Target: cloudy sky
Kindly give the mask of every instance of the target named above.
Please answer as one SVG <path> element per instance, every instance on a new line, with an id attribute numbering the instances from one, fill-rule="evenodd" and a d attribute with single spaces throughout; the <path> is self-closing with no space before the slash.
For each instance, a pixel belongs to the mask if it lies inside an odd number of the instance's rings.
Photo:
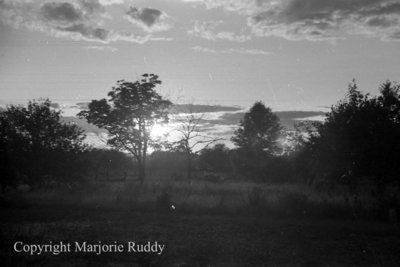
<path id="1" fill-rule="evenodd" d="M 31 98 L 48 97 L 56 102 L 78 102 L 104 97 L 118 79 L 135 80 L 141 74 L 147 72 L 158 74 L 163 82 L 161 92 L 175 101 L 189 101 L 206 104 L 237 105 L 247 107 L 259 99 L 273 108 L 288 110 L 298 109 L 311 110 L 333 104 L 343 96 L 349 82 L 355 77 L 362 90 L 376 94 L 380 83 L 387 79 L 400 81 L 400 0 L 149 0 L 138 1 L 108 0 L 47 1 L 0 0 L 0 97 L 2 104 L 7 103 L 25 102 Z"/>

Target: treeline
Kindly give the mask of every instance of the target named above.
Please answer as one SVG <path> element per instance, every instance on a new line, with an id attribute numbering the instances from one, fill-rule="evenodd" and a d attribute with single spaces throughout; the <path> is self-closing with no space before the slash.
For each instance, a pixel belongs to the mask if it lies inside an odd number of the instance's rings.
<path id="1" fill-rule="evenodd" d="M 50 100 L 42 100 L 38 102 L 34 101 L 30 101 L 26 107 L 18 106 L 10 106 L 4 111 L 0 112 L 0 128 L 1 182 L 3 186 L 9 184 L 13 185 L 17 183 L 39 184 L 47 182 L 56 176 L 58 180 L 67 181 L 77 179 L 81 177 L 84 164 L 80 156 L 86 151 L 87 147 L 83 142 L 84 138 L 83 131 L 74 125 L 69 125 L 60 123 L 60 113 L 52 110 Z"/>
<path id="2" fill-rule="evenodd" d="M 74 124 L 62 122 L 60 112 L 53 108 L 49 99 L 30 101 L 26 107 L 20 106 L 10 106 L 5 110 L 0 112 L 0 180 L 2 188 L 9 186 L 15 187 L 21 184 L 27 184 L 32 187 L 49 186 L 56 184 L 69 184 L 86 182 L 88 178 L 108 180 L 114 177 L 124 178 L 134 173 L 134 162 L 132 158 L 121 152 L 113 150 L 103 150 L 90 147 L 84 143 L 85 135 L 82 130 Z"/>
<path id="3" fill-rule="evenodd" d="M 331 111 L 327 113 L 324 122 L 305 122 L 296 126 L 297 131 L 286 133 L 284 139 L 278 118 L 260 102 L 256 103 L 244 117 L 232 140 L 238 148 L 233 151 L 238 169 L 244 176 L 267 182 L 276 182 L 299 181 L 312 185 L 322 185 L 328 189 L 340 185 L 346 185 L 351 195 L 357 195 L 361 185 L 367 185 L 372 188 L 371 194 L 379 200 L 383 199 L 388 190 L 393 197 L 399 193 L 400 149 L 400 86 L 388 81 L 380 86 L 378 96 L 372 96 L 361 92 L 354 81 L 349 86 L 346 96 L 335 105 L 331 107 Z"/>
<path id="4" fill-rule="evenodd" d="M 323 185 L 328 188 L 344 184 L 352 194 L 357 195 L 360 185 L 370 185 L 377 199 L 382 199 L 388 188 L 398 188 L 400 161 L 400 86 L 388 81 L 381 85 L 377 97 L 362 93 L 354 82 L 350 84 L 346 96 L 330 109 L 324 122 L 304 122 L 296 125 L 296 131 L 288 131 L 282 127 L 277 116 L 261 102 L 256 102 L 244 116 L 231 139 L 236 146 L 233 150 L 211 139 L 204 148 L 195 150 L 192 145 L 194 139 L 190 136 L 201 136 L 195 131 L 201 118 L 191 117 L 186 121 L 182 121 L 182 139 L 169 146 L 162 145 L 150 137 L 151 126 L 160 121 L 168 122 L 168 108 L 172 103 L 156 93 L 155 88 L 161 82 L 155 74 L 144 74 L 142 80 L 134 82 L 118 81 L 118 85 L 109 94 L 109 99 L 93 100 L 79 116 L 108 131 L 109 135 L 108 145 L 116 150 L 102 150 L 91 148 L 84 143 L 85 134 L 74 123 L 66 124 L 60 120 L 60 112 L 53 108 L 50 100 L 30 101 L 26 107 L 10 106 L 0 113 L 1 186 L 27 183 L 33 186 L 45 185 L 52 182 L 63 183 L 92 180 L 116 180 L 139 179 L 142 183 L 146 176 L 168 176 L 178 179 L 206 179 L 220 181 L 226 179 L 240 179 L 271 183 L 301 182 L 311 185 Z M 155 151 L 149 155 L 147 147 L 152 147 Z"/>
<path id="5" fill-rule="evenodd" d="M 382 84 L 379 89 L 379 95 L 373 96 L 361 92 L 354 81 L 349 86 L 346 96 L 330 109 L 323 122 L 304 122 L 296 125 L 296 131 L 290 132 L 284 131 L 280 125 L 277 116 L 260 102 L 255 103 L 253 107 L 246 113 L 232 139 L 237 148 L 233 150 L 225 152 L 234 163 L 235 171 L 245 177 L 265 182 L 302 182 L 311 185 L 323 186 L 328 190 L 338 185 L 346 186 L 350 194 L 357 195 L 361 187 L 367 185 L 371 188 L 371 194 L 379 200 L 383 199 L 388 191 L 393 197 L 399 193 L 400 149 L 400 86 L 388 81 Z M 221 153 L 219 147 L 214 153 Z"/>

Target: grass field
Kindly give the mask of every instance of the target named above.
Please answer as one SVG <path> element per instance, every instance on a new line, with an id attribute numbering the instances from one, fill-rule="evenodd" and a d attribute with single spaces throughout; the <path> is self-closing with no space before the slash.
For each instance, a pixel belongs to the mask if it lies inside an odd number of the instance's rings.
<path id="1" fill-rule="evenodd" d="M 118 184 L 105 184 L 70 192 L 65 191 L 17 193 L 5 195 L 2 200 L 1 215 L 1 266 L 398 266 L 400 262 L 400 231 L 396 225 L 360 217 L 338 197 L 328 198 L 296 185 L 272 186 L 237 183 L 222 184 L 204 183 L 162 183 L 152 182 L 140 187 Z M 149 253 L 104 253 L 98 256 L 90 253 L 66 253 L 56 256 L 49 253 L 37 256 L 15 252 L 12 247 L 16 241 L 38 244 L 50 242 L 72 242 L 79 241 L 111 243 L 115 241 L 119 243 L 156 241 L 166 245 L 164 252 L 160 255 Z M 168 208 L 174 204 L 175 210 Z"/>

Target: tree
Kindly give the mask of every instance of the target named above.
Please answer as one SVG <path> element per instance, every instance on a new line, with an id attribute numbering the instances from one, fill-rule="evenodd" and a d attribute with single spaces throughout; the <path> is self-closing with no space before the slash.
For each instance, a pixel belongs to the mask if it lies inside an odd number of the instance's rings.
<path id="1" fill-rule="evenodd" d="M 278 143 L 282 128 L 279 123 L 279 119 L 277 115 L 272 112 L 270 108 L 266 107 L 262 102 L 256 102 L 251 108 L 249 112 L 245 113 L 243 120 L 242 119 L 238 130 L 236 130 L 232 139 L 233 143 L 244 150 L 258 153 L 265 152 L 272 155 L 280 150 Z"/>
<path id="2" fill-rule="evenodd" d="M 80 128 L 75 125 L 62 123 L 60 119 L 60 112 L 51 108 L 52 104 L 48 99 L 37 101 L 29 101 L 27 107 L 19 106 L 10 106 L 4 111 L 0 112 L 0 132 L 1 162 L 2 174 L 9 178 L 27 177 L 29 183 L 34 184 L 41 182 L 45 176 L 50 176 L 67 179 L 74 175 L 79 176 L 74 170 L 80 171 L 76 164 L 77 156 L 86 150 L 87 146 L 83 142 L 85 136 Z M 74 164 L 74 168 L 70 167 Z"/>
<path id="3" fill-rule="evenodd" d="M 327 115 L 325 122 L 317 126 L 315 132 L 311 134 L 307 145 L 307 149 L 310 156 L 314 171 L 332 183 L 348 183 L 351 194 L 357 194 L 357 186 L 361 178 L 372 178 L 376 189 L 376 196 L 381 199 L 384 193 L 386 185 L 398 179 L 399 163 L 398 156 L 400 152 L 400 87 L 388 81 L 381 86 L 379 96 L 373 97 L 358 90 L 356 83 L 354 81 L 350 85 L 345 99 L 338 102 Z"/>
<path id="4" fill-rule="evenodd" d="M 189 112 L 185 115 L 181 117 L 176 119 L 179 124 L 175 130 L 178 132 L 178 140 L 169 144 L 169 150 L 173 151 L 182 152 L 186 155 L 187 169 L 187 179 L 190 181 L 192 177 L 193 161 L 195 157 L 212 144 L 223 139 L 217 138 L 210 135 L 204 134 L 201 129 L 201 123 L 205 114 L 197 114 L 191 109 L 191 105 L 189 105 Z"/>
<path id="5" fill-rule="evenodd" d="M 108 144 L 119 150 L 131 153 L 135 158 L 138 164 L 139 172 L 139 180 L 143 183 L 145 176 L 146 159 L 150 138 L 150 130 L 152 125 L 157 122 L 168 122 L 168 108 L 172 103 L 165 99 L 155 91 L 156 86 L 162 83 L 158 76 L 153 74 L 143 74 L 141 81 L 130 82 L 123 80 L 117 81 L 117 86 L 112 88 L 108 95 L 109 99 L 92 100 L 88 107 L 88 110 L 80 112 L 78 116 L 99 127 L 107 130 L 109 135 Z"/>

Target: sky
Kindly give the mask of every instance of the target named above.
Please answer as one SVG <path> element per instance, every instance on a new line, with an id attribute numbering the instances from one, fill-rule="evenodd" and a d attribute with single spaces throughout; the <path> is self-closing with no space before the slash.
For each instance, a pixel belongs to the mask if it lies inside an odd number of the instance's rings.
<path id="1" fill-rule="evenodd" d="M 238 105 L 246 108 L 258 100 L 277 110 L 315 110 L 334 104 L 345 95 L 348 84 L 355 78 L 362 91 L 377 94 L 379 85 L 387 80 L 400 81 L 400 0 L 157 0 L 96 0 L 56 1 L 0 0 L 0 104 L 25 103 L 29 100 L 44 97 L 58 103 L 74 103 L 103 98 L 120 79 L 135 80 L 143 73 L 156 73 L 163 82 L 159 92 L 173 101 L 217 105 Z"/>

